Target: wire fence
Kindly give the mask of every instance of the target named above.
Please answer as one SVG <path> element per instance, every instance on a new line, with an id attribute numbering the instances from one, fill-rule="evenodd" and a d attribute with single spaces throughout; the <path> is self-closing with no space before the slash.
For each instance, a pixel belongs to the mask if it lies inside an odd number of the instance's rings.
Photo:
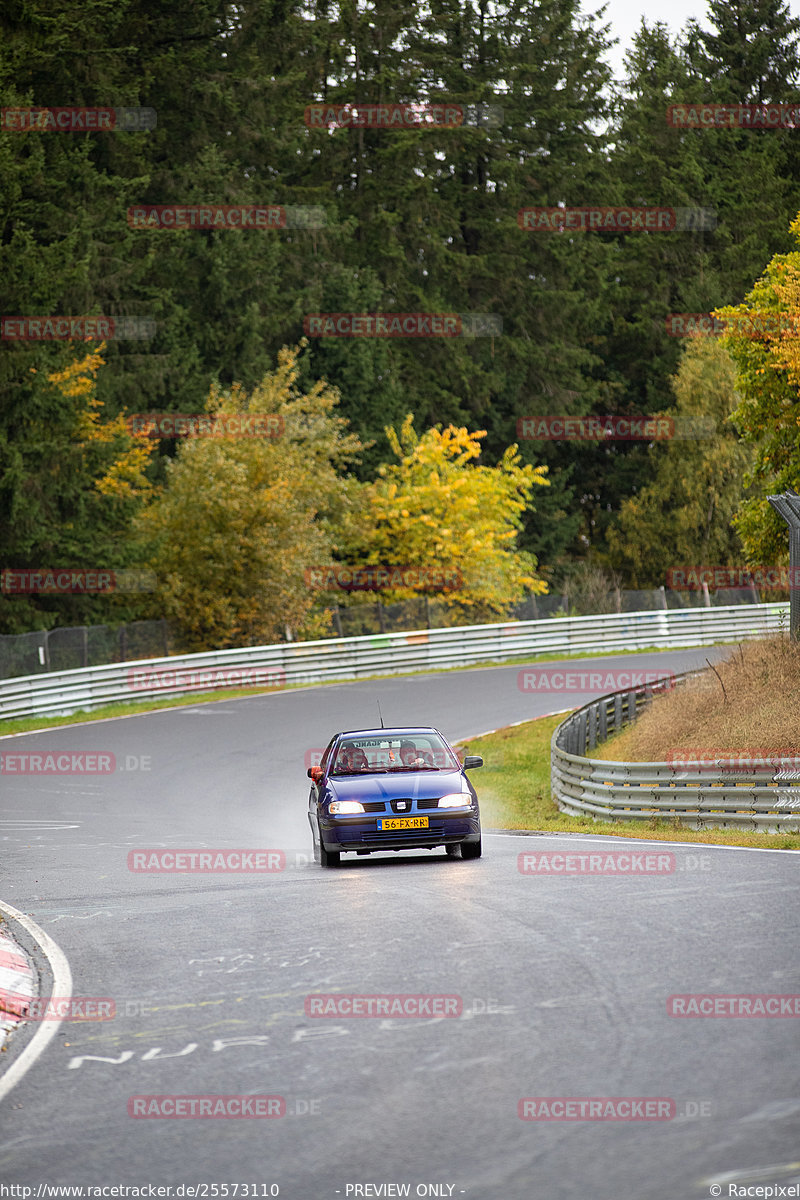
<path id="1" fill-rule="evenodd" d="M 150 620 L 130 623 L 116 627 L 103 625 L 58 628 L 17 635 L 0 635 L 0 678 L 9 678 L 169 655 L 174 648 L 166 620 Z"/>
<path id="2" fill-rule="evenodd" d="M 676 592 L 660 588 L 647 590 L 613 590 L 588 596 L 579 593 L 528 597 L 502 616 L 476 615 L 426 597 L 388 605 L 369 602 L 331 608 L 331 636 L 347 637 L 422 629 L 444 628 L 473 623 L 506 623 L 510 621 L 670 609 L 679 609 L 759 603 L 758 593 L 749 589 L 721 589 L 707 598 L 695 592 Z M 0 635 L 0 679 L 165 656 L 180 652 L 179 640 L 164 619 L 133 622 L 115 627 L 104 625 L 60 628 L 17 635 Z"/>
<path id="3" fill-rule="evenodd" d="M 506 615 L 494 617 L 482 614 L 476 619 L 483 623 L 502 623 L 511 620 L 535 620 L 548 617 L 558 618 L 609 613 L 727 606 L 737 604 L 759 604 L 761 600 L 755 588 L 720 589 L 706 597 L 701 593 L 658 588 L 643 590 L 612 589 L 589 596 L 579 591 L 564 594 L 532 595 L 512 607 Z M 424 597 L 396 604 L 362 603 L 332 608 L 332 633 L 341 636 L 352 636 L 426 628 L 443 628 L 475 622 L 476 618 L 458 607 Z"/>

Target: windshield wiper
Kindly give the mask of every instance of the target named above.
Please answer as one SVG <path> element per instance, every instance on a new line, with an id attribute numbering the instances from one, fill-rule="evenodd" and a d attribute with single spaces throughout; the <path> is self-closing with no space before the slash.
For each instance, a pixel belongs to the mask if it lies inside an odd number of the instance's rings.
<path id="1" fill-rule="evenodd" d="M 438 771 L 440 768 L 436 766 L 428 764 L 425 765 L 409 766 L 404 765 L 391 767 L 386 770 L 391 772 L 402 771 Z"/>
<path id="2" fill-rule="evenodd" d="M 354 771 L 348 771 L 344 770 L 331 772 L 331 777 L 348 777 L 352 778 L 364 775 L 369 775 L 385 773 L 385 769 L 359 769 Z"/>

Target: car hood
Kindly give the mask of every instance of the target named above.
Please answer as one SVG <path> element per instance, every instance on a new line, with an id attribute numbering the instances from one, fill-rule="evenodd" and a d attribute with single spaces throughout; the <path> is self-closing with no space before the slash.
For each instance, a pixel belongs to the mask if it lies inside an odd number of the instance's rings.
<path id="1" fill-rule="evenodd" d="M 459 771 L 402 772 L 398 773 L 328 778 L 327 787 L 331 799 L 352 799 L 360 801 L 390 800 L 398 797 L 437 798 L 449 793 L 461 792 L 464 777 Z"/>

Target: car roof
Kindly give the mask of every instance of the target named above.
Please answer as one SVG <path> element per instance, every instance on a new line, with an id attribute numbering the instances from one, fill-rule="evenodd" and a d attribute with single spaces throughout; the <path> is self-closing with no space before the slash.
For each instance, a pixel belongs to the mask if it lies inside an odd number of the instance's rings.
<path id="1" fill-rule="evenodd" d="M 342 731 L 335 736 L 339 737 L 348 736 L 368 736 L 372 737 L 403 736 L 418 734 L 434 734 L 442 736 L 436 728 L 428 726 L 405 726 L 401 727 L 389 727 L 373 729 L 365 729 Z"/>

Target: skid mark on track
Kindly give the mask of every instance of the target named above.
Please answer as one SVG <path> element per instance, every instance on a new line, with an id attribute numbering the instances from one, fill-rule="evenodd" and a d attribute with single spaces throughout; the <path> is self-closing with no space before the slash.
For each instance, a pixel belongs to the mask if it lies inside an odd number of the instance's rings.
<path id="1" fill-rule="evenodd" d="M 63 913 L 50 919 L 48 923 L 55 923 L 61 920 L 66 919 L 86 920 L 103 916 L 114 916 L 110 910 L 98 910 L 87 914 L 67 913 Z"/>
<path id="2" fill-rule="evenodd" d="M 54 820 L 14 819 L 12 820 L 0 820 L 0 830 L 7 830 L 15 832 L 29 831 L 38 832 L 53 830 L 76 829 L 81 827 L 79 823 L 58 822 Z"/>

